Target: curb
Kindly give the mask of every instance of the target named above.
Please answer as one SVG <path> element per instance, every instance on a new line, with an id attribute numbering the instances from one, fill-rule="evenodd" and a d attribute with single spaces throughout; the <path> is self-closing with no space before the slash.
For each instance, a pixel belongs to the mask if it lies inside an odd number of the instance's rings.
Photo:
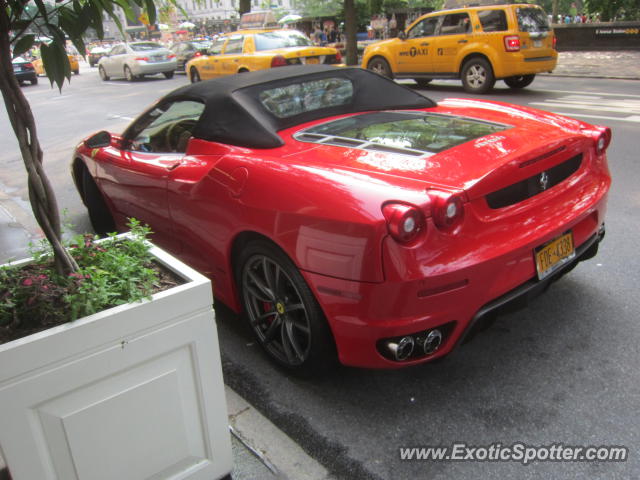
<path id="1" fill-rule="evenodd" d="M 301 447 L 285 434 L 228 386 L 225 386 L 230 429 L 233 435 L 246 447 L 258 457 L 263 463 L 279 480 L 331 480 L 328 470 L 306 453 Z"/>

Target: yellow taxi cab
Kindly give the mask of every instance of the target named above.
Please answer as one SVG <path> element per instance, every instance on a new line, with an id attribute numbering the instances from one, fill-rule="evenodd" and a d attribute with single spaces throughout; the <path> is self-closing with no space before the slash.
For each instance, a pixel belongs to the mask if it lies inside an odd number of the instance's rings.
<path id="1" fill-rule="evenodd" d="M 323 64 L 338 65 L 342 64 L 342 58 L 340 53 L 337 49 L 330 47 L 316 46 L 304 33 L 290 29 L 257 28 L 259 29 L 245 29 L 225 34 L 213 41 L 206 55 L 194 58 L 187 63 L 185 70 L 192 83 L 217 77 L 244 72 L 259 70 L 282 66 L 302 64 Z"/>
<path id="2" fill-rule="evenodd" d="M 374 43 L 365 49 L 361 66 L 392 78 L 412 78 L 422 87 L 435 78 L 453 78 L 462 80 L 464 89 L 471 93 L 485 93 L 492 89 L 496 80 L 501 79 L 511 88 L 523 88 L 531 84 L 537 73 L 553 71 L 557 63 L 556 39 L 545 11 L 540 7 L 530 4 L 507 4 L 453 9 L 435 12 L 420 17 L 396 38 Z"/>
<path id="3" fill-rule="evenodd" d="M 79 63 L 78 56 L 73 54 L 67 54 L 70 66 L 71 71 L 75 74 L 79 74 Z M 42 58 L 38 58 L 32 62 L 33 65 L 38 76 L 42 75 L 46 75 L 46 74 Z"/>

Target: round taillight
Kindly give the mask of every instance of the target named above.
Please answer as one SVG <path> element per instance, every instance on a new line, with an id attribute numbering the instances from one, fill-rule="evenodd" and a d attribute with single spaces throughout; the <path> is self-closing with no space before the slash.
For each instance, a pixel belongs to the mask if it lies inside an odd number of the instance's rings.
<path id="1" fill-rule="evenodd" d="M 336 63 L 342 63 L 343 59 L 340 50 L 336 50 L 336 56 L 335 54 Z"/>
<path id="2" fill-rule="evenodd" d="M 433 191 L 429 193 L 432 198 L 432 215 L 435 225 L 441 230 L 449 232 L 455 231 L 461 224 L 464 217 L 464 204 L 461 194 L 453 194 Z"/>
<path id="3" fill-rule="evenodd" d="M 286 59 L 284 56 L 280 55 L 275 55 L 277 56 L 274 56 L 271 63 L 271 67 L 276 67 L 285 66 L 288 64 Z"/>
<path id="4" fill-rule="evenodd" d="M 401 243 L 410 243 L 416 239 L 424 229 L 426 225 L 425 218 L 422 210 L 415 206 L 401 203 L 388 203 L 382 206 L 383 214 L 387 222 L 387 227 L 390 234 L 395 240 Z"/>
<path id="5" fill-rule="evenodd" d="M 202 56 L 202 53 L 200 51 L 196 51 L 194 54 L 194 57 L 198 57 Z"/>

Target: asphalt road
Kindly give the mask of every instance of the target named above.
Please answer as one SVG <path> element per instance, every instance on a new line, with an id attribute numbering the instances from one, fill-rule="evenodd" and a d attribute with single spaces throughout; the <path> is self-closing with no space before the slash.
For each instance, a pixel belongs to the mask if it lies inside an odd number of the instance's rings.
<path id="1" fill-rule="evenodd" d="M 503 316 L 489 329 L 440 363 L 393 371 L 381 371 L 341 368 L 322 379 L 304 380 L 293 378 L 270 364 L 255 344 L 247 328 L 223 308 L 217 309 L 226 382 L 330 469 L 337 478 L 408 479 L 420 478 L 493 479 L 517 478 L 594 479 L 639 479 L 640 411 L 640 301 L 637 293 L 640 280 L 637 241 L 640 236 L 639 149 L 640 97 L 636 81 L 541 77 L 525 90 L 515 93 L 499 83 L 495 91 L 484 98 L 542 108 L 612 127 L 614 138 L 608 154 L 614 182 L 610 196 L 606 238 L 597 257 L 575 269 L 525 310 Z M 170 80 L 158 77 L 130 84 L 122 81 L 101 82 L 96 71 L 86 67 L 60 93 L 41 79 L 40 85 L 23 87 L 34 109 L 48 170 L 60 202 L 77 232 L 89 229 L 87 216 L 73 186 L 68 167 L 73 146 L 83 137 L 102 128 L 119 133 L 142 109 L 166 92 L 187 82 L 183 75 Z M 559 444 L 581 446 L 616 445 L 630 448 L 627 462 L 540 462 L 525 466 L 518 462 L 400 461 L 400 447 L 450 446 L 455 443 L 482 447 L 497 443 L 506 446 L 520 442 L 532 446 Z M 25 174 L 4 109 L 0 115 L 0 186 L 27 214 Z M 448 97 L 468 97 L 457 82 L 441 82 L 421 91 L 436 100 Z"/>

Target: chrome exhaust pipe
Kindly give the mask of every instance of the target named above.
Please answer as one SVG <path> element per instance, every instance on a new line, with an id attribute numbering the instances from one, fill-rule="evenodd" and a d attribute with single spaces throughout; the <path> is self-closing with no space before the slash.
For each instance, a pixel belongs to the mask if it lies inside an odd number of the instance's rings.
<path id="1" fill-rule="evenodd" d="M 423 343 L 423 350 L 426 355 L 431 355 L 435 353 L 440 347 L 442 343 L 443 338 L 442 333 L 439 329 L 432 329 L 427 335 Z"/>
<path id="2" fill-rule="evenodd" d="M 403 361 L 407 359 L 413 352 L 414 347 L 415 343 L 413 337 L 409 336 L 402 337 L 398 342 L 391 341 L 386 345 L 396 361 Z"/>

